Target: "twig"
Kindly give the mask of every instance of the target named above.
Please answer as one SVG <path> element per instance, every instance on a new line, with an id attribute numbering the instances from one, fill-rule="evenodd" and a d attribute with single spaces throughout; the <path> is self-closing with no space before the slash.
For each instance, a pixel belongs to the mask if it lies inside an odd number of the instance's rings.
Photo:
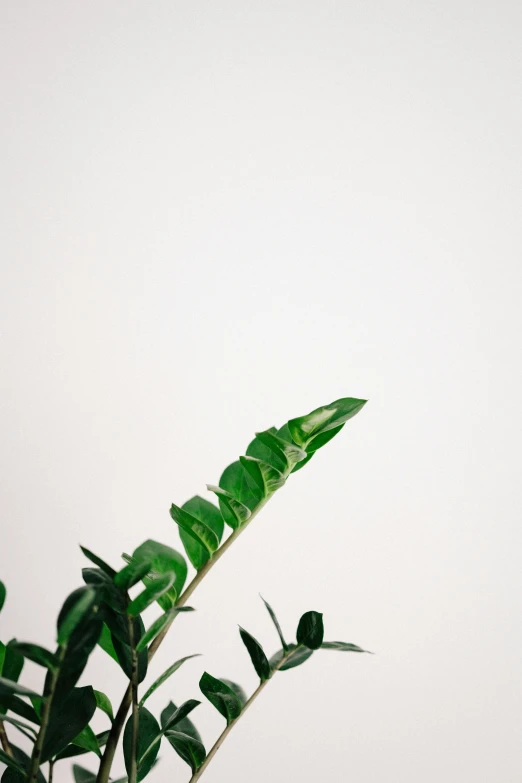
<path id="1" fill-rule="evenodd" d="M 5 753 L 11 757 L 14 758 L 13 754 L 7 735 L 4 722 L 0 720 L 0 742 Z"/>

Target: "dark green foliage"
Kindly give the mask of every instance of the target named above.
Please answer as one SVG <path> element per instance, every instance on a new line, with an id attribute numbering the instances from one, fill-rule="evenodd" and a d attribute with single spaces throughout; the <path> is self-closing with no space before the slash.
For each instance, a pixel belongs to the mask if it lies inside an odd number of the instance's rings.
<path id="1" fill-rule="evenodd" d="M 149 606 L 159 599 L 172 588 L 175 580 L 175 576 L 174 572 L 167 572 L 153 578 L 148 581 L 147 585 L 143 591 L 130 603 L 127 610 L 128 614 L 134 617 L 139 615 Z"/>
<path id="2" fill-rule="evenodd" d="M 285 640 L 278 620 L 272 608 L 268 602 L 261 596 L 262 599 L 273 622 L 278 634 L 284 651 L 288 650 L 288 645 Z"/>
<path id="3" fill-rule="evenodd" d="M 317 437 L 333 429 L 338 428 L 359 412 L 366 403 L 366 400 L 351 398 L 344 398 L 334 402 L 327 406 L 320 407 L 305 416 L 293 419 L 288 422 L 289 431 L 294 442 L 305 448 Z"/>
<path id="4" fill-rule="evenodd" d="M 89 750 L 72 743 L 71 743 L 62 751 L 55 758 L 56 761 L 75 757 L 86 754 Z M 109 731 L 105 731 L 96 735 L 96 740 L 99 748 L 102 749 L 106 744 L 109 735 Z"/>
<path id="5" fill-rule="evenodd" d="M 86 557 L 103 571 L 112 579 L 116 576 L 116 571 L 103 560 L 98 556 L 88 549 L 82 546 L 81 545 L 81 550 Z"/>
<path id="6" fill-rule="evenodd" d="M 228 686 L 236 695 L 241 703 L 243 707 L 247 701 L 247 696 L 243 688 L 237 683 L 228 679 L 221 678 L 221 682 Z"/>
<path id="7" fill-rule="evenodd" d="M 54 698 L 51 709 L 49 722 L 45 736 L 41 757 L 43 762 L 55 756 L 77 737 L 89 723 L 96 709 L 96 699 L 91 685 L 80 688 L 74 688 L 61 698 Z"/>
<path id="8" fill-rule="evenodd" d="M 159 751 L 161 739 L 161 732 L 160 727 L 155 717 L 144 706 L 139 712 L 139 724 L 137 749 L 138 769 L 138 781 L 143 780 L 150 771 L 155 762 Z M 131 762 L 132 734 L 132 715 L 128 720 L 125 727 L 123 739 L 123 748 L 126 771 L 129 775 Z M 143 762 L 139 762 L 143 757 Z"/>
<path id="9" fill-rule="evenodd" d="M 205 748 L 201 741 L 191 736 L 179 731 L 170 730 L 165 735 L 171 745 L 182 759 L 189 765 L 193 773 L 197 771 L 206 758 L 206 753 Z"/>
<path id="10" fill-rule="evenodd" d="M 72 769 L 75 783 L 95 783 L 96 779 L 96 775 L 88 770 L 76 764 L 74 764 Z"/>
<path id="11" fill-rule="evenodd" d="M 294 668 L 300 665 L 310 658 L 314 651 L 306 647 L 291 644 L 287 646 L 289 651 L 281 650 L 274 654 L 270 660 L 270 665 L 272 669 L 279 666 L 278 671 L 284 671 Z M 279 665 L 282 659 L 288 655 L 286 662 L 280 666 Z"/>
<path id="12" fill-rule="evenodd" d="M 244 629 L 240 627 L 239 629 L 241 638 L 247 649 L 256 672 L 262 682 L 271 676 L 271 670 L 269 662 L 264 652 L 262 647 L 256 639 Z"/>
<path id="13" fill-rule="evenodd" d="M 152 569 L 155 574 L 163 574 L 169 572 L 175 573 L 175 581 L 173 586 L 170 591 L 163 595 L 158 599 L 158 603 L 163 610 L 166 611 L 174 606 L 178 595 L 180 595 L 186 580 L 188 571 L 186 561 L 180 553 L 170 547 L 155 541 L 149 539 L 132 552 L 135 560 L 147 559 L 152 561 Z M 147 585 L 147 579 L 143 580 Z"/>
<path id="14" fill-rule="evenodd" d="M 122 590 L 127 590 L 143 579 L 148 574 L 152 568 L 152 560 L 142 559 L 144 560 L 134 560 L 117 573 L 113 580 L 116 587 Z"/>
<path id="15" fill-rule="evenodd" d="M 197 729 L 188 716 L 185 716 L 175 722 L 176 730 L 193 737 L 201 742 L 201 737 Z M 162 712 L 160 718 L 161 725 L 163 730 L 167 731 L 167 726 L 173 726 L 172 720 L 176 712 L 179 716 L 178 707 L 171 701 Z"/>
<path id="16" fill-rule="evenodd" d="M 13 642 L 13 648 L 24 657 L 46 668 L 52 669 L 56 667 L 57 660 L 55 655 L 41 646 L 35 644 L 18 642 Z"/>
<path id="17" fill-rule="evenodd" d="M 29 756 L 21 749 L 11 743 L 11 748 L 14 758 L 14 764 L 18 765 L 18 769 L 13 765 L 8 766 L 2 775 L 2 783 L 25 783 L 26 779 L 26 775 L 29 765 Z M 46 783 L 45 779 L 41 771 L 39 771 L 37 777 L 37 783 Z M 5 763 L 9 763 L 4 758 L 0 759 Z"/>
<path id="18" fill-rule="evenodd" d="M 104 693 L 94 689 L 94 693 L 96 700 L 97 707 L 107 715 L 112 723 L 114 719 L 113 709 L 111 702 L 108 696 Z"/>
<path id="19" fill-rule="evenodd" d="M 240 715 L 242 708 L 242 704 L 235 691 L 222 681 L 205 672 L 202 676 L 200 680 L 199 686 L 202 693 L 221 714 L 227 721 L 227 726 Z"/>
<path id="20" fill-rule="evenodd" d="M 16 640 L 12 640 L 6 645 L 2 645 L 2 664 L 0 668 L 0 676 L 6 680 L 17 683 L 24 666 L 24 658 L 16 649 Z M 0 713 L 6 713 L 15 697 L 12 695 L 15 691 L 3 689 L 0 685 Z"/>
<path id="21" fill-rule="evenodd" d="M 313 611 L 308 611 L 301 618 L 298 625 L 296 637 L 298 644 L 303 645 L 313 650 L 317 649 L 322 645 L 324 634 L 324 627 L 321 613 Z"/>
<path id="22" fill-rule="evenodd" d="M 0 580 L 0 611 L 1 611 L 4 605 L 6 597 L 6 588 L 4 583 Z"/>
<path id="23" fill-rule="evenodd" d="M 325 649 L 339 651 L 349 652 L 368 653 L 369 651 L 363 649 L 357 645 L 350 643 L 341 642 L 337 641 L 331 642 L 323 642 L 320 648 Z"/>

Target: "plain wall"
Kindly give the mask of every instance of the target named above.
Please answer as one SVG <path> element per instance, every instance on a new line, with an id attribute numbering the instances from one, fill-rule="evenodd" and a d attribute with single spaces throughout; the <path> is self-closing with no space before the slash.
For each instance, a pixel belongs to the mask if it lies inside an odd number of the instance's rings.
<path id="1" fill-rule="evenodd" d="M 76 2 L 5 0 L 0 8 L 2 88 L 1 155 L 1 545 L 0 574 L 10 592 L 0 620 L 0 636 L 54 645 L 54 621 L 64 596 L 81 582 L 81 542 L 113 563 L 148 537 L 181 546 L 167 509 L 206 489 L 258 431 L 343 396 L 368 397 L 369 405 L 274 499 L 193 596 L 197 613 L 181 618 L 151 666 L 151 678 L 184 654 L 201 652 L 149 700 L 157 714 L 169 700 L 196 697 L 202 670 L 240 681 L 250 693 L 257 681 L 236 629 L 240 622 L 273 653 L 278 641 L 258 594 L 270 599 L 290 637 L 305 610 L 323 610 L 327 637 L 361 644 L 375 656 L 317 653 L 307 665 L 276 677 L 229 739 L 204 777 L 208 783 L 349 781 L 374 783 L 519 783 L 522 778 L 521 377 L 521 271 L 522 5 L 518 2 L 398 0 L 394 2 L 178 2 L 165 0 Z M 83 678 L 119 702 L 126 683 L 117 667 L 100 649 Z M 152 781 L 189 780 L 189 770 L 165 742 Z M 193 715 L 208 748 L 224 726 L 222 719 L 205 700 Z M 41 688 L 42 670 L 28 663 L 24 683 Z M 68 762 L 57 767 L 58 783 L 72 779 Z M 85 756 L 78 762 L 93 770 L 96 759 Z"/>

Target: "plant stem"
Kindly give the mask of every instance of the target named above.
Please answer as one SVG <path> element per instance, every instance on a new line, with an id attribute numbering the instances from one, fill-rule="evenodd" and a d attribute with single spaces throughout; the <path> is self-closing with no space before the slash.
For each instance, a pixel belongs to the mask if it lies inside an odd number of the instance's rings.
<path id="1" fill-rule="evenodd" d="M 53 779 L 54 764 L 54 760 L 50 760 L 49 763 L 48 783 L 52 783 Z"/>
<path id="2" fill-rule="evenodd" d="M 27 778 L 27 783 L 34 783 L 39 770 L 41 754 L 44 743 L 46 731 L 48 725 L 52 703 L 61 666 L 66 652 L 67 646 L 65 644 L 58 646 L 56 666 L 50 670 L 50 680 L 47 693 L 44 698 L 41 716 L 40 728 L 35 742 L 30 762 Z"/>
<path id="3" fill-rule="evenodd" d="M 138 735 L 139 722 L 138 703 L 138 662 L 134 634 L 133 619 L 127 615 L 129 638 L 131 653 L 131 680 L 130 684 L 131 690 L 132 714 L 131 754 L 129 777 L 129 783 L 136 783 L 137 779 L 137 757 Z"/>
<path id="4" fill-rule="evenodd" d="M 237 718 L 230 722 L 219 737 L 211 749 L 203 762 L 196 772 L 192 776 L 189 783 L 196 783 L 200 778 L 233 728 L 244 714 L 248 708 L 255 700 L 265 687 L 273 676 L 287 660 L 293 650 L 288 652 L 274 668 L 270 679 L 262 681 L 256 690 L 252 694 L 243 707 L 241 712 Z"/>
<path id="5" fill-rule="evenodd" d="M 96 783 L 109 783 L 110 772 L 118 742 L 130 707 L 132 703 L 132 690 L 129 684 L 113 722 L 97 775 Z M 183 606 L 194 592 L 204 578 L 216 563 L 254 519 L 273 495 L 264 498 L 255 509 L 246 523 L 233 531 L 230 535 L 190 582 L 177 601 L 175 606 Z M 168 632 L 177 615 L 174 615 L 172 619 L 162 630 L 150 645 L 148 659 L 151 660 Z M 292 467 L 283 475 L 288 476 L 292 469 Z"/>
<path id="6" fill-rule="evenodd" d="M 13 758 L 13 753 L 9 742 L 5 728 L 5 725 L 3 721 L 0 721 L 0 742 L 5 753 Z"/>

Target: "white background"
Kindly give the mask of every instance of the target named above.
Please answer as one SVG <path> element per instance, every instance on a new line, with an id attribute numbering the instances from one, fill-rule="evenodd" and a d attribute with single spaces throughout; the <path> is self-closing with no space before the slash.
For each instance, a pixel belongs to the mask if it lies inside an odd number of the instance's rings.
<path id="1" fill-rule="evenodd" d="M 343 396 L 368 397 L 370 403 L 276 498 L 213 571 L 194 597 L 197 613 L 180 619 L 150 669 L 156 675 L 182 654 L 202 652 L 149 701 L 156 713 L 170 700 L 197 697 L 201 671 L 239 680 L 250 692 L 257 682 L 236 628 L 241 622 L 273 652 L 278 642 L 257 592 L 272 602 L 290 636 L 303 610 L 324 610 L 327 637 L 355 642 L 377 653 L 372 657 L 323 652 L 299 669 L 279 675 L 235 730 L 204 777 L 208 783 L 354 781 L 370 783 L 520 783 L 522 776 L 522 619 L 520 454 L 522 382 L 519 357 L 521 270 L 522 5 L 517 2 L 399 0 L 395 2 L 191 2 L 159 1 L 30 2 L 6 0 L 1 7 L 2 124 L 1 444 L 1 576 L 9 589 L 0 635 L 54 645 L 54 620 L 65 594 L 80 584 L 81 541 L 117 566 L 120 554 L 150 537 L 180 546 L 168 509 L 218 480 L 223 467 L 243 452 L 253 433 Z M 126 684 L 120 670 L 99 650 L 84 679 L 118 702 Z M 152 778 L 159 783 L 189 780 L 188 769 L 166 743 Z M 224 724 L 207 701 L 193 715 L 209 747 Z M 41 686 L 42 670 L 28 663 L 24 683 Z M 58 783 L 72 779 L 68 762 L 57 768 Z M 96 760 L 85 755 L 80 763 L 93 770 Z"/>

